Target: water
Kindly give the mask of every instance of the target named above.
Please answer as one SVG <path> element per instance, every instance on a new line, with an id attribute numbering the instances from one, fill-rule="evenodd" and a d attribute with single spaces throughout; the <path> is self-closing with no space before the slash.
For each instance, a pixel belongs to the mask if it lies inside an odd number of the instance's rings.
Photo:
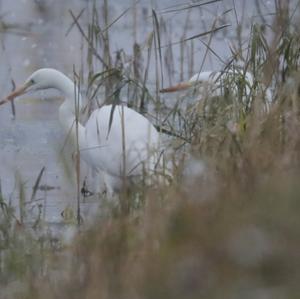
<path id="1" fill-rule="evenodd" d="M 36 218 L 39 203 L 43 204 L 43 216 L 47 222 L 58 223 L 63 221 L 61 213 L 67 206 L 75 207 L 76 190 L 65 176 L 64 166 L 59 155 L 63 147 L 64 139 L 58 121 L 57 111 L 61 101 L 56 93 L 43 92 L 25 96 L 16 101 L 17 114 L 15 119 L 12 118 L 10 104 L 0 108 L 0 174 L 2 191 L 5 198 L 11 199 L 13 205 L 18 207 L 19 187 L 23 186 L 25 190 L 26 200 L 30 200 L 33 185 L 42 167 L 46 167 L 41 184 L 50 187 L 49 190 L 39 190 L 36 195 L 37 201 L 28 204 L 27 209 L 29 217 Z M 2 21 L 9 25 L 7 30 L 1 32 L 1 47 L 0 96 L 6 95 L 12 88 L 11 81 L 12 77 L 18 85 L 33 71 L 42 67 L 52 67 L 60 70 L 72 77 L 73 68 L 86 72 L 84 52 L 82 50 L 82 38 L 75 26 L 66 37 L 66 33 L 72 22 L 70 8 L 76 16 L 82 8 L 86 9 L 80 21 L 85 31 L 88 20 L 92 1 L 69 0 L 65 1 L 22 0 L 18 1 L 1 0 Z M 186 38 L 211 29 L 215 17 L 230 9 L 235 5 L 237 16 L 232 9 L 223 18 L 223 23 L 232 25 L 222 32 L 215 35 L 211 47 L 226 61 L 230 55 L 229 45 L 236 37 L 235 30 L 238 21 L 243 23 L 246 40 L 250 25 L 257 12 L 253 1 L 225 0 L 214 4 L 191 10 L 187 21 L 187 10 L 175 13 L 162 14 L 172 42 L 179 41 L 183 33 L 183 28 L 187 25 Z M 163 0 L 159 1 L 139 1 L 135 22 L 132 9 L 110 28 L 110 33 L 112 52 L 123 48 L 126 53 L 132 54 L 132 46 L 135 40 L 144 43 L 152 29 L 151 8 L 155 9 L 159 16 L 168 7 L 188 2 L 177 0 Z M 114 20 L 127 8 L 133 5 L 133 0 L 118 1 L 109 1 L 109 20 Z M 199 69 L 206 50 L 200 41 L 195 40 L 195 71 Z M 204 70 L 221 68 L 222 64 L 213 54 L 209 54 L 203 68 Z M 173 49 L 176 68 L 173 78 L 168 79 L 175 82 L 179 80 L 179 61 L 180 45 L 174 45 Z M 260 1 L 264 12 L 271 14 L 274 10 L 274 1 Z M 88 218 L 88 211 L 94 209 L 95 199 L 82 206 Z M 151 68 L 150 83 L 154 81 L 154 68 Z M 189 77 L 188 68 L 184 67 L 184 79 Z M 103 1 L 98 1 L 98 8 Z M 136 32 L 133 27 L 136 21 Z"/>

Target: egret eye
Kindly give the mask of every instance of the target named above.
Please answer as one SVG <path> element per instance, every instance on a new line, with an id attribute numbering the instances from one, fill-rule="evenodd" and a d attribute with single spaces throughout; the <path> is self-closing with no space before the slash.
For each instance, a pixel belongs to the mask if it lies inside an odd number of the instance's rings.
<path id="1" fill-rule="evenodd" d="M 30 82 L 31 84 L 35 84 L 35 83 L 34 79 L 31 79 Z"/>

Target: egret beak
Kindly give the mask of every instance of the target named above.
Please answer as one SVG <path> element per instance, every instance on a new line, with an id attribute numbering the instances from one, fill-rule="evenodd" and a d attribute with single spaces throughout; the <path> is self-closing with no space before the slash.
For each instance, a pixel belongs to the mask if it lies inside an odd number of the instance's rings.
<path id="1" fill-rule="evenodd" d="M 31 82 L 28 82 L 18 88 L 7 96 L 2 100 L 0 101 L 0 105 L 2 105 L 8 102 L 13 100 L 14 98 L 23 94 L 26 93 L 27 89 L 31 86 Z"/>
<path id="2" fill-rule="evenodd" d="M 161 93 L 174 92 L 178 91 L 185 90 L 193 86 L 194 85 L 190 82 L 184 82 L 180 83 L 176 85 L 162 89 L 160 91 Z"/>

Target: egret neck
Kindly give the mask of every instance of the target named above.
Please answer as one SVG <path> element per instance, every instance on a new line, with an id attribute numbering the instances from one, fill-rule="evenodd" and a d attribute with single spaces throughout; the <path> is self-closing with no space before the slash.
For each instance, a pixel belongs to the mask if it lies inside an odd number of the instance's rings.
<path id="1" fill-rule="evenodd" d="M 75 145 L 78 137 L 78 142 L 80 149 L 85 148 L 86 146 L 86 142 L 85 129 L 83 125 L 79 121 L 79 113 L 82 105 L 82 101 L 81 96 L 79 92 L 77 93 L 76 87 L 72 80 L 71 80 L 66 76 L 60 73 L 59 72 L 59 76 L 54 76 L 51 86 L 63 93 L 65 97 L 64 101 L 59 108 L 59 120 L 63 128 L 67 138 L 71 138 L 71 140 Z"/>

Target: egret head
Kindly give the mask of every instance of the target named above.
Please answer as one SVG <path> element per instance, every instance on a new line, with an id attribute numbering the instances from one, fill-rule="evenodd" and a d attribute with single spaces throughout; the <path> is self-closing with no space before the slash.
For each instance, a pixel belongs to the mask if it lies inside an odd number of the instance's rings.
<path id="1" fill-rule="evenodd" d="M 0 105 L 12 100 L 16 97 L 26 93 L 29 91 L 41 90 L 43 89 L 54 88 L 62 91 L 67 94 L 73 92 L 74 88 L 72 81 L 64 75 L 55 69 L 44 68 L 38 70 L 33 73 L 27 78 L 23 84 L 1 101 L 0 100 Z"/>
<path id="2" fill-rule="evenodd" d="M 33 73 L 26 79 L 24 84 L 22 85 L 27 87 L 25 91 L 25 92 L 35 90 L 39 90 L 51 88 L 53 87 L 53 82 L 52 78 L 56 71 L 51 69 L 39 69 Z"/>
<path id="3" fill-rule="evenodd" d="M 198 86 L 200 87 L 206 84 L 209 84 L 214 82 L 214 81 L 220 73 L 218 72 L 207 71 L 203 71 L 196 74 L 192 76 L 189 80 L 185 82 L 181 82 L 176 85 L 165 88 L 160 90 L 161 93 L 175 92 L 178 91 L 189 89 L 189 88 Z"/>

